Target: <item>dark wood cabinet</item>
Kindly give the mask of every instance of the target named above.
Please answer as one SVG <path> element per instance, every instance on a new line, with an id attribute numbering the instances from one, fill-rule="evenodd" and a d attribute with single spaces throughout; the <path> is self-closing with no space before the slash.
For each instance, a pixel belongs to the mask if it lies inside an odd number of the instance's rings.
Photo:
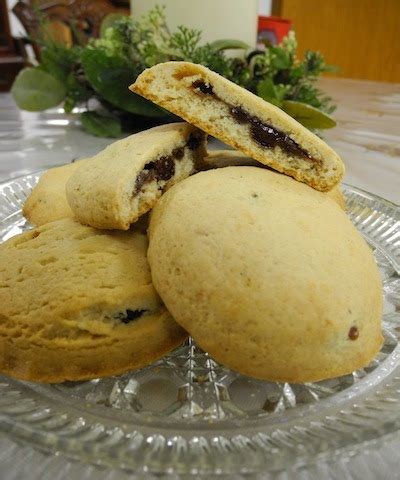
<path id="1" fill-rule="evenodd" d="M 22 56 L 18 54 L 15 42 L 11 35 L 9 23 L 8 9 L 7 8 L 6 0 L 0 0 L 0 91 L 8 91 L 10 88 L 15 77 L 24 65 L 24 60 Z"/>
<path id="2" fill-rule="evenodd" d="M 8 17 L 8 13 L 7 9 L 6 0 L 0 0 L 0 54 L 4 54 L 12 51 L 13 47 L 13 44 L 10 32 Z"/>

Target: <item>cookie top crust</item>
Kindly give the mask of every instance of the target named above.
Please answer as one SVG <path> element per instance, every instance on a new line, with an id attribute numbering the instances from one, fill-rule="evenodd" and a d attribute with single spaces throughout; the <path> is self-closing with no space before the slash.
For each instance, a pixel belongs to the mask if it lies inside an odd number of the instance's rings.
<path id="1" fill-rule="evenodd" d="M 345 214 L 328 196 L 290 178 L 270 170 L 245 166 L 235 166 L 201 172 L 175 186 L 162 197 L 152 212 L 149 231 L 150 238 L 148 255 L 154 285 L 172 315 L 193 337 L 200 346 L 219 362 L 243 374 L 267 380 L 296 382 L 315 381 L 349 373 L 367 364 L 381 348 L 382 295 L 380 275 L 371 251 Z"/>
<path id="2" fill-rule="evenodd" d="M 153 287 L 146 255 L 148 237 L 138 231 L 120 232 L 107 232 L 84 226 L 71 219 L 62 219 L 42 226 L 12 238 L 0 246 L 0 372 L 24 380 L 54 383 L 69 380 L 81 380 L 122 373 L 130 369 L 145 366 L 179 345 L 188 335 L 172 318 Z"/>
<path id="3" fill-rule="evenodd" d="M 0 295 L 1 313 L 11 321 L 23 318 L 29 319 L 29 323 L 43 326 L 43 336 L 55 327 L 55 322 L 68 322 L 81 340 L 85 341 L 85 333 L 111 332 L 118 319 L 113 316 L 129 306 L 130 310 L 146 311 L 149 315 L 163 308 L 162 303 L 152 285 L 151 278 L 146 256 L 147 244 L 147 237 L 139 232 L 106 232 L 82 225 L 71 219 L 57 220 L 12 238 L 0 246 L 0 274 L 1 282 Z M 105 310 L 101 315 L 96 315 L 96 308 Z M 84 320 L 93 317 L 92 324 L 86 324 Z M 25 295 L 18 295 L 17 291 L 23 291 Z"/>
<path id="4" fill-rule="evenodd" d="M 239 151 L 222 149 L 221 150 L 209 150 L 206 157 L 204 157 L 204 165 L 203 170 L 227 167 L 230 166 L 252 166 L 260 168 L 268 169 L 269 167 L 251 158 Z M 324 193 L 332 199 L 341 209 L 346 210 L 346 201 L 339 184 L 332 189 Z"/>

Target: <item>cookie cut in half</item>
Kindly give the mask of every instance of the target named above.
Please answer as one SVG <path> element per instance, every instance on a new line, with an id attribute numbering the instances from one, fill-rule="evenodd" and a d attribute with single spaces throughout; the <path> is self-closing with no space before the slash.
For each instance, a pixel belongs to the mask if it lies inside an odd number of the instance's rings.
<path id="1" fill-rule="evenodd" d="M 126 230 L 144 214 L 150 210 L 165 190 L 198 170 L 205 154 L 206 135 L 191 125 L 184 123 L 176 123 L 153 128 L 133 135 L 113 143 L 95 156 L 83 162 L 67 182 L 66 189 L 68 202 L 77 220 L 84 224 L 103 229 L 117 229 Z"/>
<path id="2" fill-rule="evenodd" d="M 179 345 L 187 337 L 186 333 L 171 317 L 153 287 L 146 255 L 148 237 L 135 230 L 124 232 L 108 232 L 81 225 L 71 219 L 63 219 L 42 226 L 12 238 L 0 246 L 0 371 L 7 375 L 28 381 L 49 382 L 75 381 L 117 374 L 147 365 Z"/>
<path id="3" fill-rule="evenodd" d="M 30 223 L 36 226 L 40 226 L 47 223 L 64 218 L 73 218 L 73 213 L 67 201 L 65 190 L 66 184 L 69 179 L 72 175 L 80 166 L 80 161 L 53 168 L 52 168 L 43 173 L 37 185 L 33 189 L 26 201 L 23 208 L 23 215 Z"/>
<path id="4" fill-rule="evenodd" d="M 168 62 L 153 66 L 140 74 L 130 89 L 164 108 L 258 161 L 311 186 L 317 190 L 326 191 L 338 184 L 344 175 L 344 165 L 340 158 L 327 144 L 280 109 L 241 87 L 201 65 L 185 62 Z"/>
<path id="5" fill-rule="evenodd" d="M 28 221 L 35 226 L 40 226 L 58 220 L 65 218 L 74 218 L 74 214 L 68 203 L 66 193 L 66 185 L 69 179 L 72 175 L 80 166 L 80 162 L 91 160 L 89 159 L 84 159 L 58 167 L 52 168 L 44 172 L 40 178 L 38 183 L 33 189 L 26 201 L 23 208 L 23 214 Z M 142 216 L 135 224 L 135 230 L 146 233 L 148 225 L 148 214 Z"/>
<path id="6" fill-rule="evenodd" d="M 297 382 L 317 381 L 347 374 L 367 365 L 381 349 L 382 289 L 380 275 L 371 250 L 342 210 L 326 195 L 288 177 L 266 169 L 236 166 L 200 172 L 170 189 L 160 200 L 151 213 L 148 256 L 154 285 L 174 319 L 184 327 L 200 346 L 219 362 L 243 374 L 270 381 Z"/>

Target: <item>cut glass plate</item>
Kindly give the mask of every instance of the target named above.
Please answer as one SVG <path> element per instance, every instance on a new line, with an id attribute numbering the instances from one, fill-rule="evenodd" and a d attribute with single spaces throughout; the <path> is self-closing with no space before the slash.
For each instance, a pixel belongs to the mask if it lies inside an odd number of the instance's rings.
<path id="1" fill-rule="evenodd" d="M 243 376 L 220 365 L 191 340 L 153 365 L 119 376 L 83 382 L 43 385 L 19 381 L 0 375 L 0 429 L 15 440 L 29 444 L 44 451 L 59 452 L 88 463 L 110 466 L 132 472 L 156 474 L 166 473 L 197 477 L 218 474 L 248 474 L 260 472 L 278 472 L 288 469 L 302 469 L 320 459 L 340 454 L 350 455 L 379 441 L 400 429 L 400 209 L 393 204 L 354 187 L 344 186 L 349 216 L 373 250 L 382 275 L 385 303 L 383 322 L 384 343 L 380 352 L 368 366 L 349 375 L 321 382 L 298 385 L 271 383 Z M 31 227 L 21 215 L 21 207 L 42 172 L 36 172 L 0 185 L 0 242 Z"/>

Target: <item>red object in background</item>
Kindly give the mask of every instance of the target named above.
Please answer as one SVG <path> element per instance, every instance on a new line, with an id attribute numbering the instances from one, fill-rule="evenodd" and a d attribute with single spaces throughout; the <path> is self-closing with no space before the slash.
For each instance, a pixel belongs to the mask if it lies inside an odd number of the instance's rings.
<path id="1" fill-rule="evenodd" d="M 276 45 L 281 43 L 282 39 L 287 35 L 291 27 L 291 21 L 279 17 L 271 16 L 259 16 L 258 21 L 258 47 L 263 47 L 264 45 L 263 40 L 267 39 L 271 44 Z"/>

